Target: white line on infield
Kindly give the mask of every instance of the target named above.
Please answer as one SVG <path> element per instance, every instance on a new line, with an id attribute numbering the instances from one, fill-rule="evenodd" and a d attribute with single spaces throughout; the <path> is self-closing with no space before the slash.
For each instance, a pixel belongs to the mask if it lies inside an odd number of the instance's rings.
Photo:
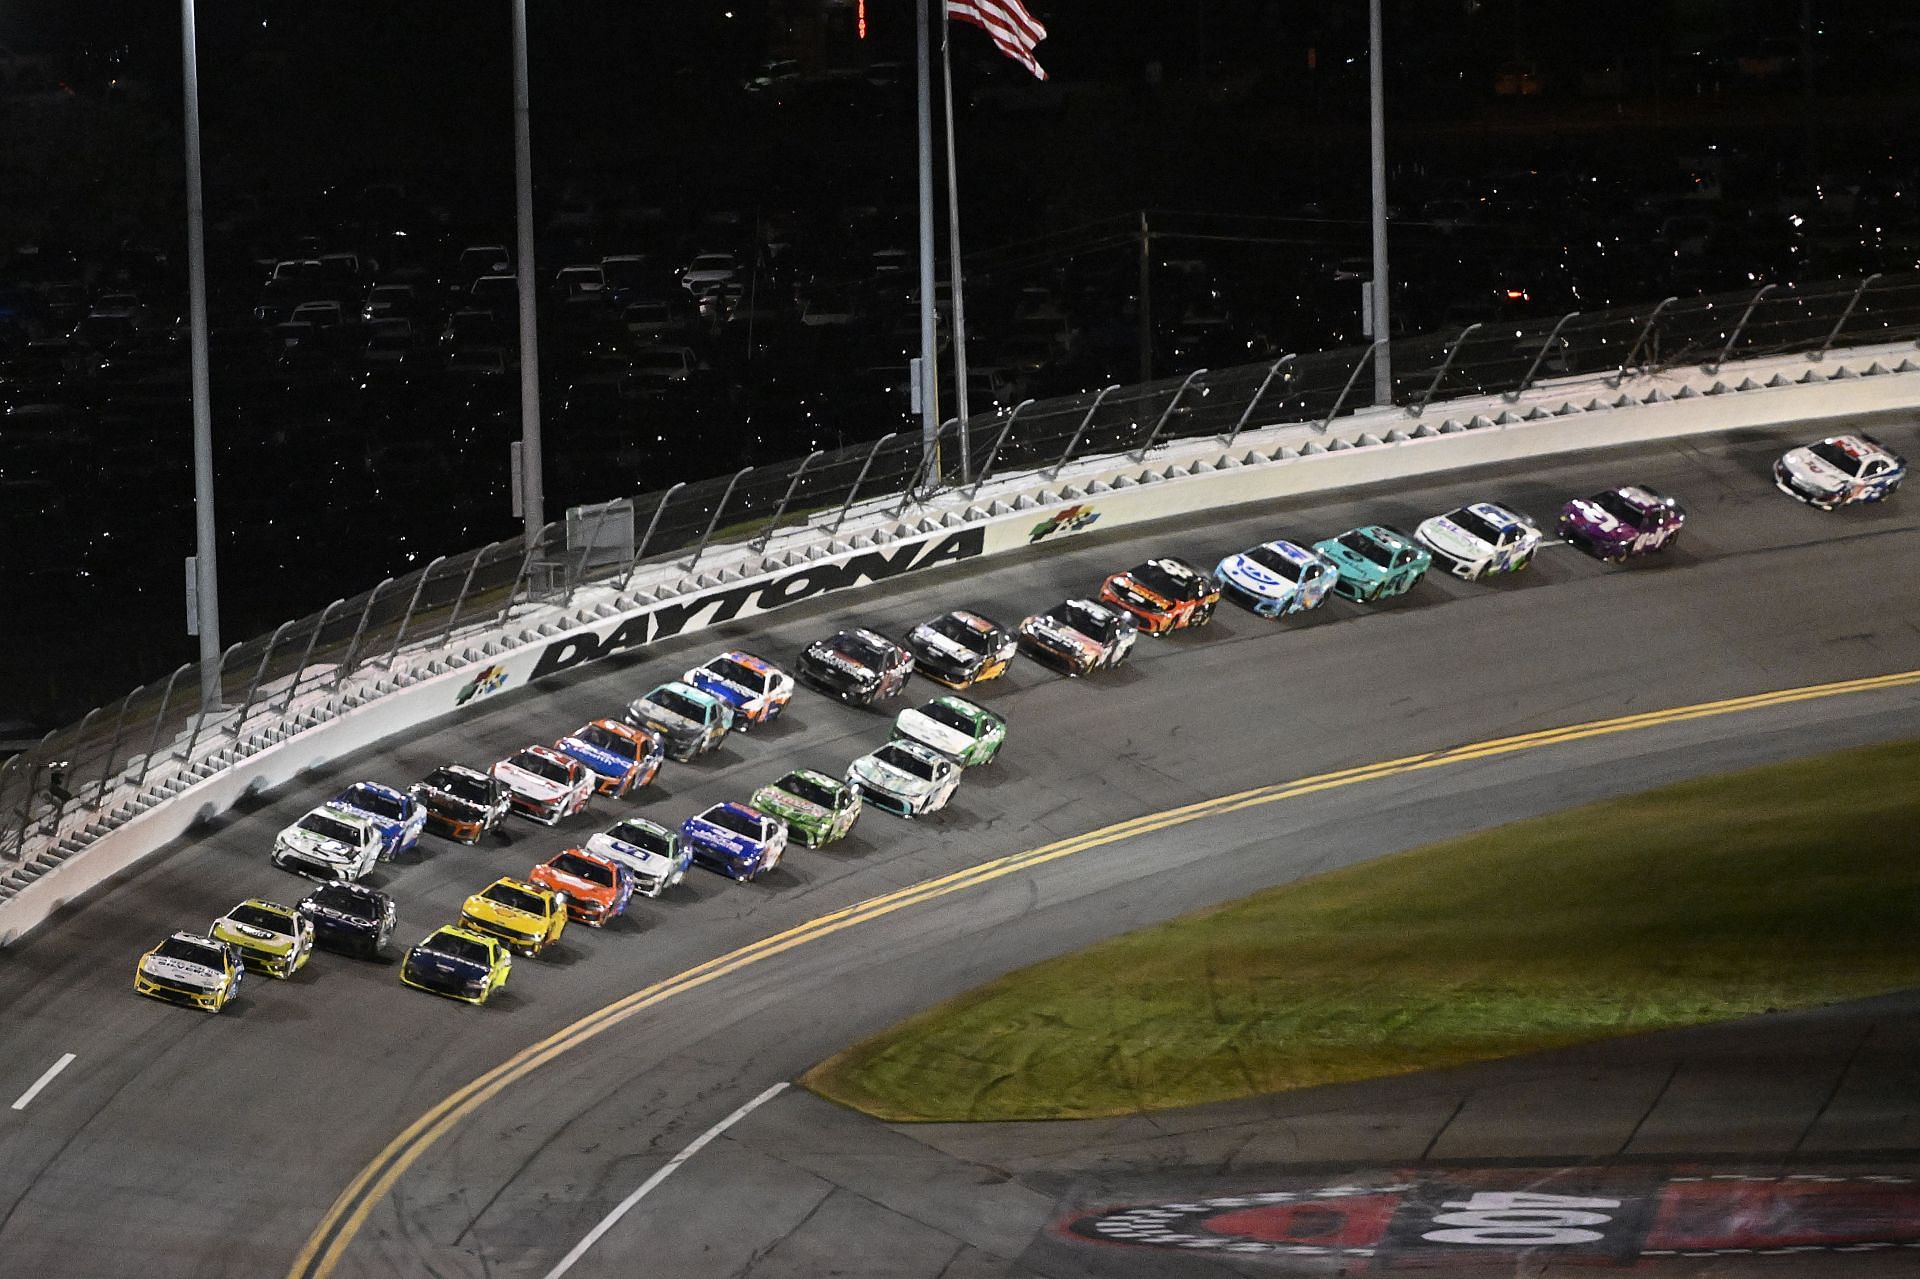
<path id="1" fill-rule="evenodd" d="M 16 1100 L 12 1103 L 11 1110 L 23 1111 L 45 1087 L 69 1065 L 76 1059 L 76 1054 L 69 1052 L 62 1056 L 46 1071 Z"/>
<path id="2" fill-rule="evenodd" d="M 789 1083 L 782 1081 L 771 1086 L 708 1129 L 660 1168 L 606 1216 L 545 1275 L 543 1279 L 560 1279 L 590 1250 L 592 1246 L 645 1197 L 705 1146 L 743 1118 L 787 1088 Z"/>

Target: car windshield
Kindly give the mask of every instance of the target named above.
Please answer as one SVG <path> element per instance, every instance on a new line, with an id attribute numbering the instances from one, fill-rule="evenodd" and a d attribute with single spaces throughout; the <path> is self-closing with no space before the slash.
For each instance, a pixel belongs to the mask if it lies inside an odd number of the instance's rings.
<path id="1" fill-rule="evenodd" d="M 904 772 L 924 780 L 932 780 L 936 773 L 935 765 L 918 754 L 895 746 L 888 746 L 875 753 L 875 758 Z"/>
<path id="2" fill-rule="evenodd" d="M 243 904 L 230 911 L 227 918 L 232 922 L 278 933 L 286 934 L 292 931 L 290 921 L 281 914 L 248 904 Z"/>
<path id="3" fill-rule="evenodd" d="M 704 723 L 707 717 L 706 709 L 699 703 L 674 690 L 663 688 L 656 690 L 648 696 L 647 700 L 655 706 L 674 715 L 680 716 L 698 723 Z"/>
<path id="4" fill-rule="evenodd" d="M 1644 517 L 1642 510 L 1615 490 L 1595 495 L 1592 502 L 1617 520 L 1631 527 L 1639 527 Z"/>
<path id="5" fill-rule="evenodd" d="M 216 948 L 209 944 L 193 942 L 178 938 L 169 938 L 156 949 L 159 956 L 217 969 L 223 966 Z"/>
<path id="6" fill-rule="evenodd" d="M 1808 451 L 1821 460 L 1835 467 L 1848 476 L 1857 475 L 1862 465 L 1862 460 L 1848 454 L 1837 445 L 1830 442 L 1824 441 L 1810 446 Z"/>
<path id="7" fill-rule="evenodd" d="M 493 788 L 488 780 L 476 775 L 457 773 L 447 769 L 437 770 L 426 779 L 429 786 L 442 790 L 455 797 L 477 805 L 487 805 L 493 801 Z"/>
<path id="8" fill-rule="evenodd" d="M 363 784 L 349 789 L 342 797 L 343 802 L 379 817 L 402 821 L 407 815 L 407 806 L 399 797 L 386 795 Z"/>
<path id="9" fill-rule="evenodd" d="M 887 649 L 883 644 L 869 638 L 850 632 L 841 632 L 834 637 L 831 647 L 872 667 L 884 666 L 887 656 Z"/>
<path id="10" fill-rule="evenodd" d="M 544 915 L 546 912 L 542 897 L 509 884 L 496 883 L 483 890 L 481 897 L 512 909 L 536 915 Z"/>
<path id="11" fill-rule="evenodd" d="M 708 662 L 705 669 L 720 679 L 754 691 L 761 691 L 764 687 L 764 677 L 759 673 L 731 658 L 721 657 Z"/>
<path id="12" fill-rule="evenodd" d="M 511 762 L 518 768 L 550 781 L 564 784 L 571 780 L 569 770 L 557 761 L 529 752 L 523 752 L 513 757 Z"/>
<path id="13" fill-rule="evenodd" d="M 929 626 L 934 632 L 959 644 L 977 654 L 984 654 L 990 649 L 989 637 L 956 616 L 949 614 L 935 620 Z"/>
<path id="14" fill-rule="evenodd" d="M 629 760 L 634 759 L 638 751 L 637 743 L 598 725 L 587 725 L 575 734 L 576 739 L 585 744 Z"/>
<path id="15" fill-rule="evenodd" d="M 1500 530 L 1470 509 L 1462 508 L 1448 514 L 1445 518 L 1473 537 L 1489 545 L 1498 545 L 1502 535 Z"/>
<path id="16" fill-rule="evenodd" d="M 1392 552 L 1372 537 L 1362 532 L 1355 530 L 1342 535 L 1337 539 L 1339 544 L 1377 566 L 1386 567 L 1392 563 Z"/>
<path id="17" fill-rule="evenodd" d="M 573 854 L 562 854 L 548 863 L 556 870 L 594 884 L 605 886 L 613 886 L 615 879 L 613 871 L 608 867 Z"/>
<path id="18" fill-rule="evenodd" d="M 1081 602 L 1071 601 L 1056 608 L 1050 615 L 1068 627 L 1090 637 L 1105 642 L 1115 621 L 1111 615 Z"/>
<path id="19" fill-rule="evenodd" d="M 970 737 L 975 735 L 976 729 L 974 721 L 956 709 L 942 702 L 937 701 L 920 708 L 920 714 L 938 724 L 957 730 Z"/>
<path id="20" fill-rule="evenodd" d="M 1263 545 L 1246 552 L 1246 558 L 1261 566 L 1285 581 L 1297 581 L 1303 568 L 1299 563 L 1267 546 Z"/>
<path id="21" fill-rule="evenodd" d="M 324 838 L 349 845 L 357 845 L 360 841 L 360 832 L 354 827 L 324 813 L 309 813 L 299 824 L 299 828 Z"/>
<path id="22" fill-rule="evenodd" d="M 834 805 L 835 794 L 832 788 L 795 771 L 787 775 L 775 784 L 778 789 L 803 800 L 822 807 L 830 808 Z"/>
<path id="23" fill-rule="evenodd" d="M 424 943 L 423 948 L 435 954 L 475 964 L 486 965 L 490 962 L 489 950 L 483 943 L 443 931 L 435 934 Z"/>
<path id="24" fill-rule="evenodd" d="M 311 899 L 316 905 L 359 919 L 373 919 L 379 917 L 373 899 L 337 884 L 324 886 L 315 892 Z"/>
<path id="25" fill-rule="evenodd" d="M 1190 575 L 1180 573 L 1165 561 L 1151 560 L 1131 570 L 1130 575 L 1136 583 L 1167 599 L 1178 600 L 1183 598 L 1192 579 Z"/>
<path id="26" fill-rule="evenodd" d="M 629 821 L 619 823 L 608 832 L 611 838 L 627 843 L 649 852 L 660 855 L 668 855 L 672 847 L 672 836 L 667 832 L 639 822 Z"/>
<path id="27" fill-rule="evenodd" d="M 725 808 L 716 808 L 705 814 L 704 819 L 710 824 L 732 832 L 756 839 L 761 837 L 762 832 L 758 821 L 736 810 Z"/>

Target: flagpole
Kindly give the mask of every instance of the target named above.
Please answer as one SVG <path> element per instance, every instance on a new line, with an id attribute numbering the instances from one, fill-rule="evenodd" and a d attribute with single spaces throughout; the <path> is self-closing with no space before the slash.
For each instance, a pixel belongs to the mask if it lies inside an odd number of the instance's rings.
<path id="1" fill-rule="evenodd" d="M 931 112 L 931 68 L 928 0 L 915 0 L 917 47 L 917 91 L 921 356 L 920 371 L 924 474 L 929 487 L 937 487 L 939 480 L 936 455 L 939 420 L 935 305 L 933 175 Z"/>
<path id="2" fill-rule="evenodd" d="M 959 481 L 963 484 L 970 482 L 969 396 L 961 241 L 958 203 L 957 170 L 950 46 L 950 17 L 947 0 L 941 0 L 941 47 L 945 116 L 950 254 L 949 278 L 952 313 L 952 336 L 956 374 L 956 409 L 958 425 Z"/>

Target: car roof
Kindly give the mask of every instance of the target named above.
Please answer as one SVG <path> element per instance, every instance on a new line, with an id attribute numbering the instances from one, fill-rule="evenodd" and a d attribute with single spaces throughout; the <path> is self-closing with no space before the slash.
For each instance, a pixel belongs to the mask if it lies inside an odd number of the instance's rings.
<path id="1" fill-rule="evenodd" d="M 337 801 L 330 801 L 310 811 L 306 816 L 310 816 L 316 813 L 324 813 L 328 816 L 356 828 L 367 830 L 374 830 L 374 823 L 370 817 Z"/>
<path id="2" fill-rule="evenodd" d="M 1319 557 L 1311 551 L 1291 541 L 1282 539 L 1262 543 L 1262 547 L 1296 564 L 1308 565 L 1318 562 Z"/>

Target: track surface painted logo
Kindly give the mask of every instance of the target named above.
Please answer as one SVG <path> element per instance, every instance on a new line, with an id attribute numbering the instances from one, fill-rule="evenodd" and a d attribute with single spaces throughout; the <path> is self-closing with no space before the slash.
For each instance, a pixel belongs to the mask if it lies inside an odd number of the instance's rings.
<path id="1" fill-rule="evenodd" d="M 1337 1182 L 1199 1200 L 1111 1208 L 1062 1223 L 1069 1237 L 1112 1245 L 1273 1260 L 1283 1269 L 1323 1269 L 1333 1259 L 1350 1273 L 1510 1264 L 1522 1256 L 1588 1267 L 1655 1269 L 1672 1260 L 1736 1256 L 1785 1262 L 1811 1254 L 1920 1251 L 1920 1190 L 1906 1173 L 1877 1172 L 1766 1174 L 1728 1173 L 1684 1168 L 1541 1169 L 1505 1168 L 1385 1172 Z"/>

